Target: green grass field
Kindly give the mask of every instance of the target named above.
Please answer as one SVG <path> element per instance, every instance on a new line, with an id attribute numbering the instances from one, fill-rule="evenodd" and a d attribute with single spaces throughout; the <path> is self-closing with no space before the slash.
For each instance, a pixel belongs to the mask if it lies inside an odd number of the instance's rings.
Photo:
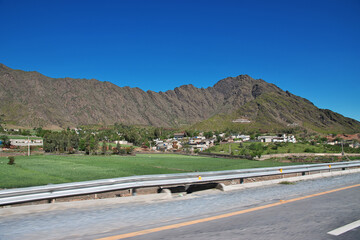
<path id="1" fill-rule="evenodd" d="M 250 168 L 269 167 L 276 166 L 293 165 L 296 163 L 283 163 L 271 160 L 261 161 L 257 161 L 233 159 L 227 159 L 165 154 L 140 154 L 136 156 L 100 156 L 68 155 L 60 156 L 56 155 L 20 156 L 15 157 L 15 165 L 8 165 L 8 159 L 4 157 L 0 157 L 0 188 L 12 188 L 33 186 L 100 179 L 112 178 L 139 175 L 157 174 L 174 173 L 212 171 Z"/>

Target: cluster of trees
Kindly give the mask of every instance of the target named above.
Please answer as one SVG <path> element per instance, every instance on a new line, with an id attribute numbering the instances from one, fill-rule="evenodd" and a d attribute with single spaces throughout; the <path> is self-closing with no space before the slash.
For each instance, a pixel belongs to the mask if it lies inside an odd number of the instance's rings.
<path id="1" fill-rule="evenodd" d="M 58 140 L 60 139 L 67 138 L 63 135 L 69 135 L 70 131 L 73 134 L 77 134 L 80 142 L 83 138 L 82 143 L 85 141 L 94 142 L 94 139 L 91 139 L 90 135 L 96 136 L 98 142 L 101 141 L 113 142 L 119 140 L 125 140 L 132 143 L 137 146 L 145 145 L 149 146 L 149 142 L 154 139 L 158 138 L 165 139 L 169 137 L 173 137 L 174 130 L 157 127 L 144 127 L 132 126 L 116 123 L 115 125 L 110 127 L 104 128 L 99 128 L 88 126 L 79 127 L 76 133 L 74 130 L 68 129 L 60 133 L 49 130 L 46 130 L 40 127 L 34 128 L 32 132 L 29 130 L 18 129 L 20 130 L 16 132 L 7 132 L 7 134 L 14 134 L 18 135 L 31 136 L 33 132 L 36 136 L 44 138 L 45 137 L 51 141 L 50 146 L 55 145 L 55 148 L 65 150 L 68 148 L 63 146 L 68 144 L 66 143 L 58 143 L 66 140 Z M 1 117 L 0 120 L 0 132 L 3 131 L 1 124 Z M 93 143 L 88 145 L 94 145 Z M 83 146 L 84 144 L 80 145 Z"/>
<path id="2" fill-rule="evenodd" d="M 256 157 L 256 156 L 260 158 L 263 155 L 264 151 L 268 148 L 260 143 L 253 143 L 246 147 L 242 144 L 239 145 L 239 155 L 247 156 L 251 156 L 252 158 Z"/>
<path id="3" fill-rule="evenodd" d="M 174 130 L 157 127 L 144 127 L 130 126 L 116 123 L 114 126 L 114 130 L 118 133 L 118 138 L 120 134 L 120 139 L 118 140 L 125 140 L 132 143 L 137 146 L 145 145 L 149 146 L 150 141 L 154 139 L 165 139 L 171 137 L 173 137 Z"/>
<path id="4" fill-rule="evenodd" d="M 51 131 L 40 128 L 34 129 L 37 136 L 43 137 L 43 146 L 45 152 L 75 153 L 77 151 L 82 151 L 88 154 L 99 154 L 97 153 L 106 154 L 109 150 L 114 154 L 131 154 L 133 151 L 133 147 L 121 147 L 119 143 L 114 149 L 109 142 L 112 142 L 118 140 L 126 140 L 136 144 L 140 144 L 147 140 L 152 136 L 142 134 L 141 128 L 121 126 L 118 126 L 114 129 L 97 129 L 97 130 L 88 128 L 77 131 L 68 129 L 60 132 Z"/>
<path id="5" fill-rule="evenodd" d="M 114 149 L 113 147 L 113 154 L 120 154 L 118 155 L 130 154 L 132 153 L 134 148 L 132 146 L 126 147 L 120 147 L 122 146 L 118 143 Z M 103 150 L 103 154 L 105 150 L 105 148 L 104 146 L 107 146 L 103 144 L 102 148 Z"/>
<path id="6" fill-rule="evenodd" d="M 79 147 L 79 138 L 76 133 L 69 131 L 63 131 L 61 132 L 48 132 L 44 134 L 43 139 L 43 143 L 44 151 L 47 152 L 63 152 L 74 153 L 76 149 L 80 148 Z"/>
<path id="7" fill-rule="evenodd" d="M 104 139 L 101 146 L 100 145 L 99 137 L 93 134 L 89 134 L 81 136 L 81 137 L 73 131 L 63 131 L 61 132 L 48 132 L 43 136 L 44 150 L 46 152 L 60 152 L 75 153 L 77 150 L 85 152 L 85 154 L 99 154 L 97 153 L 106 154 L 110 148 L 111 151 L 111 146 Z M 132 152 L 133 148 L 122 148 L 119 143 L 118 145 L 113 151 L 114 154 L 129 154 Z"/>

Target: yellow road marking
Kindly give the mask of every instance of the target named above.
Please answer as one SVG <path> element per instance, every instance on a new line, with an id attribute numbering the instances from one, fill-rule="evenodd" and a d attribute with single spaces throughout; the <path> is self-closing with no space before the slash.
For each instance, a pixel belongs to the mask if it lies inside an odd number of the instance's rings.
<path id="1" fill-rule="evenodd" d="M 149 229 L 113 236 L 97 239 L 98 240 L 116 240 L 133 237 L 147 234 L 166 230 L 173 229 L 196 224 L 220 219 L 238 215 L 246 213 L 264 209 L 284 204 L 293 202 L 310 198 L 327 194 L 356 187 L 360 187 L 360 183 L 355 185 L 349 186 L 341 188 L 331 190 L 323 192 L 305 196 L 291 199 L 287 200 L 282 200 L 278 202 L 248 209 L 219 215 L 215 216 L 186 222 L 175 224 L 165 226 Z"/>

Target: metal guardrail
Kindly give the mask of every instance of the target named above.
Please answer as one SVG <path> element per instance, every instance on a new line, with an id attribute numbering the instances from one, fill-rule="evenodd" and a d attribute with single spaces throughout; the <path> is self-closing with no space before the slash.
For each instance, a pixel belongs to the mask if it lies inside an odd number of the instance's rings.
<path id="1" fill-rule="evenodd" d="M 254 177 L 267 176 L 295 173 L 304 173 L 314 171 L 319 171 L 337 169 L 342 169 L 354 167 L 360 167 L 360 161 L 352 161 L 348 162 L 343 162 L 318 164 L 298 165 L 248 169 L 204 172 L 172 174 L 150 175 L 137 176 L 99 180 L 71 183 L 49 185 L 33 187 L 0 190 L 0 206 L 18 203 L 65 197 L 99 193 L 119 190 L 158 186 L 161 187 L 172 185 L 179 185 L 194 184 L 227 180 L 238 179 L 242 179 Z"/>

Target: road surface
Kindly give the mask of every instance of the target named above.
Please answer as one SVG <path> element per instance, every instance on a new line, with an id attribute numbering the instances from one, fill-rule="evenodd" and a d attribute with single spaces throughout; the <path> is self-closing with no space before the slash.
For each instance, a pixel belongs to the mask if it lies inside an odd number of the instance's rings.
<path id="1" fill-rule="evenodd" d="M 124 237 L 131 239 L 275 239 L 359 239 L 360 233 L 360 227 L 356 227 L 356 221 L 360 220 L 360 173 L 342 176 L 299 182 L 294 185 L 285 185 L 281 184 L 270 186 L 231 192 L 208 191 L 204 193 L 197 193 L 186 196 L 177 195 L 171 200 L 165 200 L 160 202 L 112 205 L 99 207 L 86 207 L 78 209 L 65 209 L 58 211 L 0 217 L 0 239 L 120 239 Z M 352 223 L 347 231 L 336 236 L 328 233 Z M 339 229 L 336 234 L 344 230 Z"/>

